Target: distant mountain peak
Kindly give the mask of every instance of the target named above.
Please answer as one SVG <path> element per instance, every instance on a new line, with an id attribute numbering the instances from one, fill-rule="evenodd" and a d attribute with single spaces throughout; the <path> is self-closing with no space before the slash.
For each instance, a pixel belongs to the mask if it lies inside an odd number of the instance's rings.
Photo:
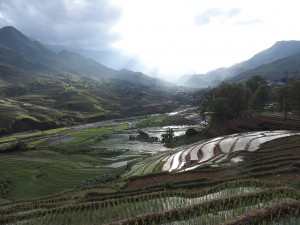
<path id="1" fill-rule="evenodd" d="M 280 40 L 282 41 L 278 41 L 272 46 L 281 45 L 282 45 L 294 43 L 300 43 L 300 41 L 296 40 Z"/>
<path id="2" fill-rule="evenodd" d="M 32 41 L 18 30 L 15 28 L 11 26 L 8 26 L 1 29 L 0 30 L 0 45 L 7 48 L 11 49 L 15 51 L 21 52 L 26 51 L 31 45 L 32 47 Z"/>
<path id="3" fill-rule="evenodd" d="M 5 46 L 10 47 L 8 48 L 14 49 L 16 48 L 22 44 L 27 43 L 25 44 L 31 43 L 30 39 L 28 38 L 18 30 L 15 28 L 11 26 L 7 26 L 0 29 L 0 43 Z"/>
<path id="4" fill-rule="evenodd" d="M 221 68 L 211 71 L 207 73 L 201 77 L 194 76 L 190 76 L 183 84 L 189 87 L 193 86 L 200 87 L 204 87 L 213 86 L 223 81 L 241 80 L 246 79 L 250 76 L 246 71 L 255 71 L 254 69 L 266 64 L 270 64 L 282 59 L 295 56 L 295 57 L 288 60 L 293 62 L 289 67 L 294 68 L 294 71 L 300 70 L 297 66 L 298 54 L 300 54 L 300 41 L 296 40 L 284 40 L 282 41 L 278 41 L 269 48 L 262 51 L 256 54 L 251 58 L 245 61 L 238 63 L 226 68 Z M 274 64 L 277 69 L 272 71 L 278 72 L 278 68 L 280 68 L 278 64 Z M 285 61 L 280 61 L 286 65 L 290 65 Z M 262 71 L 263 74 L 267 74 L 268 71 Z M 288 66 L 284 67 L 280 67 L 287 70 Z M 247 73 L 247 77 L 242 77 Z M 257 75 L 258 74 L 254 72 L 253 75 Z"/>
<path id="5" fill-rule="evenodd" d="M 0 32 L 16 32 L 22 35 L 23 35 L 21 32 L 14 27 L 12 26 L 6 26 L 2 28 L 1 27 Z"/>

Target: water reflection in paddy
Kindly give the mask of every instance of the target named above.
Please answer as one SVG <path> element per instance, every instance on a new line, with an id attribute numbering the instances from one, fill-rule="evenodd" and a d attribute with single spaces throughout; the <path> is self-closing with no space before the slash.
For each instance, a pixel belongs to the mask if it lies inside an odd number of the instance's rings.
<path id="1" fill-rule="evenodd" d="M 142 153 L 151 153 L 151 154 L 163 151 L 170 150 L 162 145 L 164 144 L 160 142 L 150 142 L 133 140 L 129 140 L 129 136 L 132 135 L 136 135 L 138 130 L 139 129 L 131 129 L 133 130 L 128 130 L 121 133 L 112 135 L 111 137 L 96 144 L 95 147 L 100 148 L 113 149 L 117 150 L 122 149 L 127 149 L 131 151 Z M 156 137 L 160 139 L 161 139 L 161 135 L 166 131 L 167 127 L 157 127 L 153 128 L 149 128 L 141 129 L 144 131 L 149 134 L 150 137 Z M 178 136 L 184 134 L 187 128 L 188 127 L 182 126 L 173 126 L 171 127 L 174 131 L 175 136 Z"/>

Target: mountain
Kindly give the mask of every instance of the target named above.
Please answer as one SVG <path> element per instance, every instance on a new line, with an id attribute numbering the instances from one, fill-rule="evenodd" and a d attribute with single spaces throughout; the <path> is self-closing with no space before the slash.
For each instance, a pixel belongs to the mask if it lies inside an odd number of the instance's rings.
<path id="1" fill-rule="evenodd" d="M 28 38 L 16 29 L 13 27 L 9 26 L 1 29 L 0 30 L 0 46 L 6 48 L 25 54 L 31 55 L 38 51 L 39 50 L 41 46 L 35 45 L 37 44 L 33 42 Z"/>
<path id="2" fill-rule="evenodd" d="M 231 81 L 234 80 L 234 77 L 239 75 L 245 73 L 265 64 L 269 64 L 281 59 L 283 59 L 300 53 L 300 41 L 278 41 L 271 47 L 263 51 L 258 53 L 248 60 L 236 64 L 230 67 L 224 68 L 220 68 L 209 72 L 203 75 L 194 76 L 194 77 L 187 81 L 182 85 L 186 86 L 201 87 L 199 88 L 210 86 L 214 86 L 221 82 L 225 80 Z"/>
<path id="3" fill-rule="evenodd" d="M 228 78 L 233 77 L 248 70 L 253 69 L 264 64 L 268 64 L 280 59 L 295 55 L 299 53 L 300 53 L 300 41 L 281 41 L 277 42 L 271 47 L 255 55 L 251 58 L 248 60 L 228 68 L 226 72 L 225 77 Z"/>
<path id="4" fill-rule="evenodd" d="M 62 50 L 57 53 L 47 48 L 42 44 L 25 36 L 19 31 L 13 27 L 9 26 L 10 27 L 5 27 L 0 30 L 0 46 L 3 57 L 3 62 L 9 62 L 4 58 L 7 58 L 7 50 L 13 50 L 13 59 L 22 56 L 26 63 L 30 62 L 37 65 L 40 64 L 47 67 L 48 69 L 68 71 L 74 73 L 83 73 L 94 77 L 100 76 L 118 79 L 136 81 L 136 78 L 143 83 L 159 84 L 163 85 L 163 81 L 152 78 L 144 74 L 133 72 L 129 70 L 115 70 L 107 67 L 89 58 L 87 58 L 77 53 L 66 50 Z M 10 65 L 14 63 L 9 60 Z M 168 85 L 165 82 L 164 85 Z"/>
<path id="5" fill-rule="evenodd" d="M 173 102 L 186 101 L 182 97 L 176 98 L 182 90 L 160 80 L 148 76 L 142 73 L 125 70 L 114 70 L 86 57 L 74 52 L 63 50 L 57 53 L 47 48 L 40 42 L 30 39 L 13 27 L 3 27 L 0 31 L 0 134 L 31 129 L 45 129 L 74 123 L 141 115 L 166 112 L 179 106 Z"/>
<path id="6" fill-rule="evenodd" d="M 212 84 L 213 83 L 206 79 L 204 79 L 204 74 L 195 74 L 191 75 L 185 75 L 179 78 L 176 82 L 179 86 L 180 85 L 193 88 L 205 88 L 211 86 Z"/>
<path id="7" fill-rule="evenodd" d="M 185 87 L 200 88 L 204 88 L 211 87 L 215 86 L 223 80 L 223 75 L 226 71 L 226 68 L 220 68 L 209 72 L 205 74 L 201 74 L 185 75 L 181 76 L 176 82 L 177 85 L 180 85 Z"/>
<path id="8" fill-rule="evenodd" d="M 79 53 L 81 55 L 85 57 L 90 58 L 110 68 L 112 68 L 118 70 L 122 69 L 126 69 L 134 71 L 139 71 L 143 69 L 144 69 L 144 65 L 142 63 L 138 58 L 139 57 L 131 56 L 111 50 L 93 50 L 70 47 L 55 45 L 46 45 L 46 47 L 58 53 L 59 52 L 63 50 L 67 50 L 73 52 Z"/>
<path id="9" fill-rule="evenodd" d="M 245 81 L 252 76 L 257 75 L 259 75 L 270 81 L 280 81 L 281 79 L 285 79 L 290 78 L 288 79 L 300 78 L 300 54 L 296 55 L 277 60 L 271 63 L 262 65 L 251 70 L 246 71 L 235 76 L 230 79 L 230 81 L 235 82 L 241 82 Z"/>

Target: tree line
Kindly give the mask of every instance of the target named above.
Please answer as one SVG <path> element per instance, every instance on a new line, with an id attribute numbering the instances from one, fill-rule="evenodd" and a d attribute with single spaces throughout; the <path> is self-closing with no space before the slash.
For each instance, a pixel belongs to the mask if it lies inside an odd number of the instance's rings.
<path id="1" fill-rule="evenodd" d="M 263 77 L 258 75 L 248 79 L 245 83 L 224 83 L 217 87 L 207 90 L 203 96 L 200 106 L 200 111 L 203 117 L 206 112 L 210 113 L 212 123 L 222 123 L 230 119 L 255 112 L 260 112 L 266 110 L 277 110 L 283 112 L 285 116 L 288 111 L 294 111 L 297 116 L 300 116 L 300 80 L 291 81 L 280 86 L 276 85 L 275 86 L 269 85 Z"/>

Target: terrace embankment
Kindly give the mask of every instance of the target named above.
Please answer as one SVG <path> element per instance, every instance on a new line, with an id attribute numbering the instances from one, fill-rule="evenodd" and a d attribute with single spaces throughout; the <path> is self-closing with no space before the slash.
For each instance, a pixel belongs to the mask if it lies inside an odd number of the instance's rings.
<path id="1" fill-rule="evenodd" d="M 300 178 L 299 174 L 300 164 L 300 135 L 282 137 L 262 144 L 257 151 L 237 151 L 229 153 L 227 159 L 220 163 L 218 163 L 213 166 L 204 165 L 191 171 L 154 174 L 138 177 L 134 177 L 128 180 L 127 185 L 127 189 L 134 189 L 145 188 L 167 184 L 178 186 L 179 184 L 183 184 L 197 182 L 201 182 L 200 186 L 212 183 L 226 182 L 230 180 L 249 179 L 272 180 L 281 181 L 284 183 L 292 183 L 295 187 L 299 185 Z M 236 157 L 240 157 L 244 159 L 240 162 L 236 163 L 232 163 L 230 159 Z M 215 148 L 212 150 L 216 153 L 221 149 Z"/>
<path id="2" fill-rule="evenodd" d="M 215 179 L 221 179 L 226 177 L 233 176 L 237 175 L 240 171 L 237 169 L 233 168 L 229 168 L 227 169 L 225 168 L 221 170 L 215 169 L 217 170 L 210 170 L 195 171 L 182 173 L 178 173 L 160 174 L 141 177 L 142 178 L 131 179 L 128 183 L 127 189 L 138 189 L 143 188 L 170 183 L 182 182 L 186 181 L 190 181 L 202 179 L 208 179 L 206 180 Z"/>
<path id="3" fill-rule="evenodd" d="M 271 117 L 256 115 L 246 116 L 232 119 L 222 124 L 212 126 L 209 130 L 209 134 L 214 137 L 220 136 L 228 134 L 238 133 L 250 131 L 263 130 L 300 130 L 300 120 L 292 119 L 287 119 L 275 117 Z"/>

